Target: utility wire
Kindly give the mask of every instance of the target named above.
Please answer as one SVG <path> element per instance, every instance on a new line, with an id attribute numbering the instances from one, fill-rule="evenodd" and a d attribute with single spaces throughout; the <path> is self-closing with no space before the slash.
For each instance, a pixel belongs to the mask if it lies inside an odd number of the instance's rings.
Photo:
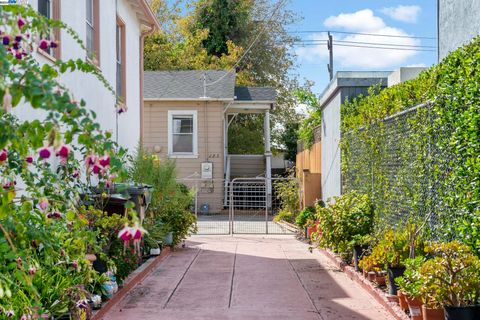
<path id="1" fill-rule="evenodd" d="M 438 39 L 436 37 L 416 36 L 408 36 L 398 35 L 382 34 L 368 33 L 354 32 L 338 31 L 318 30 L 308 30 L 306 31 L 291 31 L 288 33 L 294 33 L 298 34 L 305 33 L 329 33 L 327 32 L 342 34 L 366 35 L 371 36 L 385 37 L 402 38 L 424 39 L 434 40 Z"/>
<path id="2" fill-rule="evenodd" d="M 259 39 L 262 34 L 266 31 L 267 27 L 269 24 L 273 19 L 277 13 L 280 8 L 285 4 L 286 0 L 279 0 L 278 4 L 277 5 L 274 9 L 268 21 L 263 21 L 263 27 L 252 42 L 247 48 L 247 49 L 237 61 L 231 69 L 221 77 L 218 79 L 210 83 L 206 83 L 206 80 L 204 80 L 204 87 L 211 86 L 219 82 L 224 79 L 227 75 L 235 71 L 237 69 L 236 68 L 247 55 L 251 50 Z"/>
<path id="3" fill-rule="evenodd" d="M 334 44 L 337 43 L 359 44 L 366 45 L 379 45 L 394 46 L 405 47 L 426 48 L 437 48 L 436 46 L 420 45 L 408 45 L 404 44 L 386 43 L 367 42 L 357 41 L 337 40 L 333 40 Z M 306 40 L 301 40 L 293 42 L 296 44 L 309 43 L 320 43 L 325 44 L 328 40 L 319 39 L 317 40 L 313 39 L 309 40 L 310 39 L 304 39 Z"/>
<path id="4" fill-rule="evenodd" d="M 336 46 L 349 47 L 365 48 L 374 49 L 396 50 L 405 51 L 420 51 L 435 52 L 438 50 L 428 49 L 404 48 L 394 47 L 374 46 L 369 46 L 365 45 L 365 46 L 361 45 L 349 44 L 338 44 L 337 42 Z M 307 43 L 305 44 L 294 44 L 292 45 L 303 46 L 323 46 L 324 44 Z"/>

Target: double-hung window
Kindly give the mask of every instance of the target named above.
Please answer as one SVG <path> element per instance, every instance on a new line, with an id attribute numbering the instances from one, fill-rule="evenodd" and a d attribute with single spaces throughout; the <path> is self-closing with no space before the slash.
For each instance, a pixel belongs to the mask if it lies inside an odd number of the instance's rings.
<path id="1" fill-rule="evenodd" d="M 168 111 L 168 150 L 170 156 L 179 157 L 195 157 L 198 155 L 197 132 L 197 111 L 183 110 L 176 111 Z"/>
<path id="2" fill-rule="evenodd" d="M 38 0 L 38 13 L 43 16 L 49 19 L 59 20 L 61 19 L 60 4 L 60 0 Z M 55 58 L 60 58 L 60 49 L 59 45 L 60 37 L 60 29 L 56 28 L 48 34 L 42 34 L 41 36 L 51 41 L 56 41 L 57 45 L 56 49 L 49 48 L 42 51 Z"/>
<path id="3" fill-rule="evenodd" d="M 98 65 L 99 63 L 99 8 L 99 0 L 86 0 L 86 41 L 87 57 L 93 62 Z"/>

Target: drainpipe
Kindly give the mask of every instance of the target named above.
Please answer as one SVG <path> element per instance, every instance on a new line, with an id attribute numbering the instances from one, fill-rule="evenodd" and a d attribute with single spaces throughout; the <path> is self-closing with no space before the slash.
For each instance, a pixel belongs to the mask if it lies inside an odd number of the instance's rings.
<path id="1" fill-rule="evenodd" d="M 154 33 L 155 28 L 152 24 L 148 30 L 142 31 L 140 38 L 140 64 L 139 68 L 140 86 L 140 92 L 139 97 L 140 95 L 140 145 L 143 146 L 144 138 L 144 41 L 146 37 Z"/>
<path id="2" fill-rule="evenodd" d="M 270 136 L 270 111 L 266 111 L 264 118 L 264 128 L 265 150 L 265 154 L 266 172 L 265 176 L 267 181 L 267 208 L 270 208 L 272 204 L 272 188 L 271 165 L 272 157 L 270 141 L 271 137 Z"/>

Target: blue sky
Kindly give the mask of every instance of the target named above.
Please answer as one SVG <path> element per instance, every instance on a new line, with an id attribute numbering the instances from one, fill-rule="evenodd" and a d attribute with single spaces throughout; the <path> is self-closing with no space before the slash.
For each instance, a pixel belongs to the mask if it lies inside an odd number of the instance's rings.
<path id="1" fill-rule="evenodd" d="M 424 39 L 402 38 L 408 36 L 437 37 L 437 25 L 436 0 L 361 0 L 291 0 L 289 8 L 304 18 L 298 24 L 290 26 L 288 30 L 329 30 L 381 34 L 390 34 L 402 36 L 397 38 L 360 35 L 334 34 L 334 40 L 375 43 L 390 43 L 400 45 L 399 48 L 413 48 L 407 46 L 431 46 L 436 48 L 420 48 L 424 50 L 435 50 L 421 52 L 406 50 L 391 50 L 371 49 L 352 47 L 334 47 L 334 71 L 377 70 L 393 70 L 401 66 L 429 66 L 437 62 L 436 39 Z M 315 82 L 313 89 L 315 93 L 320 94 L 328 83 L 329 79 L 326 65 L 328 61 L 328 51 L 325 45 L 317 46 L 295 47 L 299 68 L 294 71 L 302 79 L 307 79 Z M 325 40 L 326 34 L 310 34 L 301 34 L 302 39 L 313 40 Z"/>

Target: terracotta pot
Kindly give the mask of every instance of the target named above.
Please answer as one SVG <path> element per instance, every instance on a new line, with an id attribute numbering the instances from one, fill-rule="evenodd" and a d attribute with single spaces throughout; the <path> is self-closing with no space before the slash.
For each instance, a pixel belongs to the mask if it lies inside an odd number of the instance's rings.
<path id="1" fill-rule="evenodd" d="M 86 254 L 86 256 L 85 256 L 88 261 L 93 262 L 97 260 L 97 258 L 95 254 Z"/>
<path id="2" fill-rule="evenodd" d="M 444 320 L 445 318 L 445 313 L 443 308 L 439 309 L 436 309 L 428 308 L 424 305 L 422 305 L 422 308 L 423 320 Z"/>
<path id="3" fill-rule="evenodd" d="M 374 271 L 369 271 L 368 274 L 367 279 L 368 277 L 368 280 L 373 282 L 374 281 L 375 281 L 376 276 L 376 272 Z"/>
<path id="4" fill-rule="evenodd" d="M 402 310 L 406 312 L 407 310 L 408 312 L 408 306 L 405 294 L 404 295 L 403 291 L 399 290 L 397 293 L 399 300 L 399 305 Z"/>
<path id="5" fill-rule="evenodd" d="M 376 284 L 379 286 L 384 286 L 386 283 L 386 277 L 382 275 L 376 274 L 375 279 Z"/>
<path id="6" fill-rule="evenodd" d="M 408 306 L 410 312 L 410 316 L 412 320 L 423 320 L 422 311 L 422 303 L 421 299 L 417 298 L 413 298 L 413 299 L 407 296 L 406 297 L 406 298 Z"/>

